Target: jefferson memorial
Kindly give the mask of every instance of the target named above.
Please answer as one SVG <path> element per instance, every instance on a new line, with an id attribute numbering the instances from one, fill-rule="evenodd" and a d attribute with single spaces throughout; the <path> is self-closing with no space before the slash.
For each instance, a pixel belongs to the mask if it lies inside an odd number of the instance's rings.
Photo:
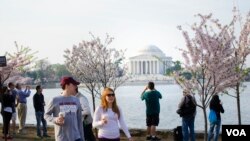
<path id="1" fill-rule="evenodd" d="M 171 67 L 172 63 L 172 59 L 171 57 L 167 57 L 162 51 L 161 49 L 154 45 L 150 45 L 148 46 L 147 46 L 138 50 L 137 55 L 129 58 L 129 73 L 132 75 L 164 75 L 167 68 Z"/>

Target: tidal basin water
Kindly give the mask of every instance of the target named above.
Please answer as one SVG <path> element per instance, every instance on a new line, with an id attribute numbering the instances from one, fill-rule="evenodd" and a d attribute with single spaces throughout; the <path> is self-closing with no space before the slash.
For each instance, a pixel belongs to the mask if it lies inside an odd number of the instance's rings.
<path id="1" fill-rule="evenodd" d="M 122 109 L 122 111 L 125 117 L 125 120 L 129 128 L 135 128 L 144 129 L 146 128 L 145 117 L 146 117 L 145 112 L 145 101 L 141 101 L 140 97 L 141 93 L 145 87 L 144 85 L 130 86 L 123 86 L 119 87 L 116 91 L 116 95 L 118 104 Z M 161 110 L 160 117 L 160 121 L 158 129 L 168 129 L 170 130 L 181 124 L 181 119 L 177 113 L 176 115 L 177 106 L 182 96 L 182 90 L 179 86 L 174 84 L 168 85 L 156 85 L 156 89 L 161 92 L 162 98 L 160 101 Z M 222 124 L 238 124 L 237 114 L 236 99 L 227 95 L 220 95 L 221 100 L 222 100 L 225 111 L 225 113 L 221 114 L 222 118 Z M 241 96 L 241 104 L 242 124 L 246 124 L 250 125 L 250 110 L 249 106 L 250 100 L 250 82 L 245 83 L 246 87 Z M 28 100 L 27 124 L 36 124 L 36 122 L 32 99 L 35 92 L 32 88 L 32 92 Z M 195 121 L 195 130 L 204 131 L 204 119 L 202 111 L 200 108 L 197 108 L 197 115 Z M 56 89 L 44 89 L 43 92 L 45 98 L 45 102 L 48 103 L 51 98 L 56 96 L 60 94 L 62 90 L 58 88 Z M 91 95 L 87 93 L 80 87 L 80 91 L 88 98 L 92 111 L 93 111 L 92 106 L 92 102 Z M 96 105 L 99 105 L 100 101 L 99 99 L 96 99 L 97 103 Z M 199 98 L 197 95 L 196 98 L 197 102 L 199 103 Z M 0 115 L 0 123 L 2 123 L 2 118 Z M 52 125 L 52 123 L 48 123 L 48 125 Z M 230 92 L 233 93 L 233 91 Z"/>

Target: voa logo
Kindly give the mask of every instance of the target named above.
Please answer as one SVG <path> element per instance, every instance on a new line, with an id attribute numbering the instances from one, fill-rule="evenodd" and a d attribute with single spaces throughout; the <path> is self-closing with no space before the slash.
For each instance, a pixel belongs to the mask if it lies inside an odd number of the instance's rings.
<path id="1" fill-rule="evenodd" d="M 230 135 L 235 136 L 246 136 L 246 133 L 244 129 L 226 129 L 226 132 L 228 136 L 232 136 Z"/>

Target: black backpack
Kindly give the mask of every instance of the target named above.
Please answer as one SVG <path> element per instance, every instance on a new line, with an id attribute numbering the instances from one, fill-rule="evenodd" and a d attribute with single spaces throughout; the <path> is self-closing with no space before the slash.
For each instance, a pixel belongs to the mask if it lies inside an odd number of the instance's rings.
<path id="1" fill-rule="evenodd" d="M 182 130 L 182 126 L 177 126 L 177 127 L 173 129 L 173 135 L 174 141 L 182 141 L 183 139 Z"/>
<path id="2" fill-rule="evenodd" d="M 184 103 L 182 107 L 177 111 L 178 115 L 179 113 L 181 117 L 190 116 L 194 114 L 196 110 L 196 105 L 193 100 L 192 97 L 193 96 L 187 95 L 189 96 L 185 96 Z M 188 99 L 188 103 L 187 101 Z"/>

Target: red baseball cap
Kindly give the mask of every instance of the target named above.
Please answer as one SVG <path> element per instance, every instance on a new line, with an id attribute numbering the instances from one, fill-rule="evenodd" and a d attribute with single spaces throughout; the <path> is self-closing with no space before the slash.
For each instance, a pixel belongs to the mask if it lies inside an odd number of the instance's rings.
<path id="1" fill-rule="evenodd" d="M 70 83 L 74 85 L 78 85 L 81 83 L 75 80 L 71 77 L 63 77 L 60 82 L 61 84 L 61 86 L 68 84 L 70 84 Z"/>

